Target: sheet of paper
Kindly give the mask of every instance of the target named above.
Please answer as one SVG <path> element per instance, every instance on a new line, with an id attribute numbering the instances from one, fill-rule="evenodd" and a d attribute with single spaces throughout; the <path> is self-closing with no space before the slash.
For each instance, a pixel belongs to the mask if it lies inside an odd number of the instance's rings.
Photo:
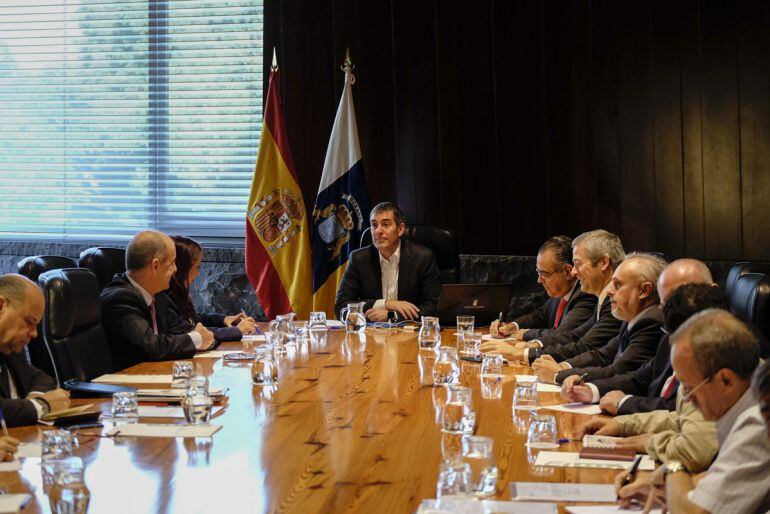
<path id="1" fill-rule="evenodd" d="M 582 468 L 619 469 L 621 470 L 630 469 L 634 462 L 596 459 L 581 459 L 578 452 L 564 452 L 546 451 L 542 450 L 538 453 L 535 466 Z M 653 471 L 655 468 L 655 463 L 648 455 L 644 455 L 640 464 L 639 469 L 645 471 Z"/>
<path id="2" fill-rule="evenodd" d="M 591 415 L 596 415 L 601 414 L 601 408 L 596 404 L 571 403 L 569 404 L 555 405 L 539 407 L 543 409 L 572 413 Z"/>
<path id="3" fill-rule="evenodd" d="M 40 418 L 43 421 L 51 421 L 63 416 L 68 416 L 78 414 L 85 412 L 93 406 L 93 404 L 86 404 L 79 406 L 70 408 L 57 411 L 51 412 Z"/>
<path id="4" fill-rule="evenodd" d="M 538 377 L 536 376 L 538 375 L 517 374 L 516 376 L 515 374 L 515 380 L 519 382 L 536 382 Z"/>
<path id="5" fill-rule="evenodd" d="M 222 358 L 229 354 L 244 353 L 240 350 L 214 350 L 198 353 L 193 358 Z"/>
<path id="6" fill-rule="evenodd" d="M 106 374 L 92 380 L 93 382 L 100 383 L 123 384 L 171 384 L 172 380 L 172 374 L 156 374 L 152 375 L 148 374 Z"/>
<path id="7" fill-rule="evenodd" d="M 490 334 L 485 334 L 483 335 L 482 336 L 482 340 L 485 341 L 493 340 L 496 341 L 513 341 L 516 339 L 512 338 L 495 338 Z"/>
<path id="8" fill-rule="evenodd" d="M 31 499 L 31 495 L 27 494 L 4 494 L 0 496 L 0 513 L 2 514 L 19 512 Z"/>
<path id="9" fill-rule="evenodd" d="M 31 442 L 27 443 L 20 443 L 15 457 L 20 458 L 24 457 L 27 458 L 41 458 L 42 454 L 42 447 L 41 442 Z"/>
<path id="10" fill-rule="evenodd" d="M 423 500 L 417 510 L 417 514 L 487 514 L 491 513 L 498 514 L 554 514 L 558 512 L 557 505 L 552 503 L 520 502 L 488 500 L 480 501 L 473 499 L 442 498 Z"/>
<path id="11" fill-rule="evenodd" d="M 178 406 L 154 406 L 140 405 L 138 408 L 138 413 L 140 418 L 175 418 L 184 419 L 184 414 L 182 408 Z M 212 417 L 216 416 L 223 408 L 222 406 L 213 406 L 211 414 Z"/>
<path id="12" fill-rule="evenodd" d="M 344 324 L 340 321 L 339 320 L 327 319 L 327 328 L 332 328 L 336 329 L 340 328 L 344 328 Z"/>
<path id="13" fill-rule="evenodd" d="M 263 334 L 253 334 L 249 335 L 243 335 L 242 340 L 242 342 L 262 342 L 266 341 L 266 336 Z"/>
<path id="14" fill-rule="evenodd" d="M 510 486 L 511 498 L 518 501 L 523 500 L 559 501 L 574 502 L 604 502 L 615 503 L 617 498 L 613 484 L 554 483 L 541 482 L 512 482 Z"/>
<path id="15" fill-rule="evenodd" d="M 538 382 L 537 387 L 538 392 L 561 393 L 561 387 L 557 385 Z"/>
<path id="16" fill-rule="evenodd" d="M 211 437 L 221 429 L 221 425 L 212 424 L 201 426 L 175 425 L 160 424 L 127 424 L 119 425 L 106 433 L 107 436 L 148 437 Z"/>
<path id="17" fill-rule="evenodd" d="M 588 447 L 599 448 L 606 448 L 611 449 L 616 448 L 619 441 L 624 439 L 621 437 L 607 436 L 601 435 L 585 434 L 582 441 L 584 448 Z"/>
<path id="18" fill-rule="evenodd" d="M 5 462 L 0 462 L 0 472 L 10 472 L 17 471 L 21 469 L 21 465 L 19 460 L 16 457 L 13 461 Z"/>
<path id="19" fill-rule="evenodd" d="M 642 506 L 633 507 L 628 509 L 621 508 L 617 505 L 607 506 L 601 505 L 599 506 L 566 506 L 565 508 L 566 512 L 574 514 L 616 514 L 635 513 L 639 513 L 643 511 Z M 661 514 L 661 509 L 654 509 L 649 512 L 652 514 Z"/>

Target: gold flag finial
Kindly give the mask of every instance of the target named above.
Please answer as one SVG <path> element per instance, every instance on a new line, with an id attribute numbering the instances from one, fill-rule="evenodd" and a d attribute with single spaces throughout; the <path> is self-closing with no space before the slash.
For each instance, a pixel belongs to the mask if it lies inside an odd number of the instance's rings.
<path id="1" fill-rule="evenodd" d="M 271 71 L 276 71 L 278 70 L 278 66 L 276 52 L 275 46 L 273 49 L 273 55 L 272 60 Z"/>
<path id="2" fill-rule="evenodd" d="M 346 51 L 345 57 L 342 65 L 341 68 L 345 73 L 352 73 L 352 72 L 355 67 L 350 58 L 350 57 L 349 47 Z"/>

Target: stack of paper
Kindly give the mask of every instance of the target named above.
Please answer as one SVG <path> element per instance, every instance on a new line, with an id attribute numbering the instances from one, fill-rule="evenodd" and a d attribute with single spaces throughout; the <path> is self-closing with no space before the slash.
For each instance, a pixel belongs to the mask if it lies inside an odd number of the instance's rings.
<path id="1" fill-rule="evenodd" d="M 138 413 L 140 418 L 174 418 L 185 419 L 184 413 L 181 407 L 177 406 L 152 406 L 140 405 L 138 408 Z M 217 415 L 222 411 L 223 407 L 221 406 L 213 406 L 211 413 L 211 418 Z"/>
<path id="2" fill-rule="evenodd" d="M 583 468 L 618 469 L 623 470 L 630 469 L 633 463 L 629 462 L 613 460 L 591 459 L 581 459 L 578 452 L 564 452 L 546 451 L 542 450 L 538 453 L 535 466 Z M 643 455 L 639 468 L 641 471 L 653 471 L 655 468 L 655 462 L 647 455 Z"/>
<path id="3" fill-rule="evenodd" d="M 575 502 L 616 502 L 616 492 L 613 484 L 556 483 L 540 482 L 511 482 L 510 487 L 512 500 L 528 500 Z"/>
<path id="4" fill-rule="evenodd" d="M 569 403 L 571 404 L 566 404 L 547 406 L 540 407 L 540 409 L 544 409 L 577 414 L 596 415 L 601 414 L 601 409 L 598 404 Z"/>
<path id="5" fill-rule="evenodd" d="M 250 343 L 255 342 L 265 342 L 267 337 L 263 334 L 252 334 L 250 335 L 243 335 L 242 340 L 242 342 L 246 342 Z"/>
<path id="6" fill-rule="evenodd" d="M 521 503 L 506 501 L 483 500 L 452 498 L 435 499 L 423 500 L 417 510 L 417 514 L 486 514 L 490 513 L 499 514 L 554 514 L 558 512 L 556 503 L 537 503 L 533 502 Z"/>
<path id="7" fill-rule="evenodd" d="M 92 380 L 97 383 L 124 384 L 171 384 L 173 378 L 171 374 L 106 374 Z"/>
<path id="8" fill-rule="evenodd" d="M 199 426 L 185 425 L 149 424 L 143 424 L 122 424 L 110 430 L 105 434 L 109 436 L 144 437 L 164 437 L 168 438 L 179 437 L 211 437 L 221 429 L 221 425 L 216 425 L 212 424 Z"/>

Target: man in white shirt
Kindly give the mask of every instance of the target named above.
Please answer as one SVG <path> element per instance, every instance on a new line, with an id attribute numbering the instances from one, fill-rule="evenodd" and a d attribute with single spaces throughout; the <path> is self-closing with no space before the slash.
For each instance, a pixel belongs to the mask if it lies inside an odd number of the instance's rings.
<path id="1" fill-rule="evenodd" d="M 373 244 L 355 251 L 350 255 L 349 262 L 339 286 L 335 302 L 335 311 L 339 317 L 341 309 L 353 302 L 364 302 L 365 315 L 369 321 L 378 322 L 396 318 L 410 320 L 425 316 L 437 316 L 440 289 L 439 272 L 432 250 L 400 238 L 406 229 L 404 212 L 396 203 L 382 202 L 371 209 L 370 220 Z"/>

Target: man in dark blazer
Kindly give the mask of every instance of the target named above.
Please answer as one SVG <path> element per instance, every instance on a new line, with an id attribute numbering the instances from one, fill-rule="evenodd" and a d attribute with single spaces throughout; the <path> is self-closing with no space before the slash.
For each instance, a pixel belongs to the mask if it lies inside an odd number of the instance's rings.
<path id="1" fill-rule="evenodd" d="M 533 363 L 533 369 L 542 381 L 561 383 L 568 377 L 572 377 L 565 385 L 566 391 L 571 391 L 571 387 L 582 376 L 584 381 L 591 381 L 612 376 L 636 369 L 643 364 L 654 357 L 661 336 L 662 314 L 658 307 L 659 299 L 656 287 L 659 275 L 664 269 L 665 261 L 651 254 L 629 254 L 613 275 L 612 284 L 609 294 L 612 304 L 613 315 L 624 322 L 619 334 L 601 348 L 591 350 L 558 364 L 554 372 L 553 359 L 549 356 L 543 360 L 549 362 L 547 366 L 537 362 Z"/>
<path id="2" fill-rule="evenodd" d="M 180 359 L 192 357 L 196 351 L 207 351 L 216 344 L 212 333 L 199 322 L 195 327 L 180 318 L 169 306 L 170 299 L 162 292 L 168 289 L 170 279 L 176 269 L 175 262 L 176 251 L 173 242 L 167 235 L 154 231 L 143 231 L 136 235 L 128 245 L 126 253 L 126 274 L 117 274 L 101 293 L 102 311 L 102 323 L 108 338 L 111 353 L 116 369 L 122 369 L 141 362 Z"/>
<path id="3" fill-rule="evenodd" d="M 550 297 L 543 305 L 531 312 L 518 317 L 511 322 L 498 326 L 497 319 L 491 324 L 490 331 L 493 337 L 509 337 L 525 341 L 538 340 L 554 332 L 575 330 L 594 314 L 597 301 L 597 296 L 583 292 L 576 277 L 572 275 L 572 239 L 566 236 L 554 236 L 545 242 L 538 251 L 536 259 L 536 269 L 538 280 Z"/>
<path id="4" fill-rule="evenodd" d="M 335 312 L 338 318 L 342 309 L 352 302 L 364 302 L 366 319 L 376 322 L 397 318 L 403 320 L 417 319 L 421 316 L 436 316 L 438 312 L 438 300 L 440 292 L 439 271 L 432 251 L 420 245 L 401 239 L 406 227 L 404 213 L 396 203 L 382 202 L 371 209 L 370 220 L 373 244 L 355 251 L 351 255 L 337 291 L 335 302 Z"/>
<path id="5" fill-rule="evenodd" d="M 603 411 L 613 415 L 658 410 L 675 410 L 678 382 L 673 375 L 673 369 L 670 362 L 670 348 L 668 342 L 668 333 L 672 333 L 693 314 L 709 308 L 726 308 L 728 302 L 722 290 L 717 287 L 708 268 L 700 261 L 693 259 L 679 259 L 669 264 L 660 275 L 657 288 L 663 308 L 664 324 L 667 333 L 663 334 L 654 358 L 635 371 L 573 387 L 568 400 L 576 402 L 599 403 Z"/>
<path id="6" fill-rule="evenodd" d="M 23 350 L 32 338 L 37 337 L 37 328 L 43 315 L 45 305 L 42 293 L 34 283 L 19 275 L 10 274 L 0 276 L 0 405 L 8 426 L 33 425 L 38 419 L 49 412 L 68 408 L 70 404 L 68 392 L 58 388 L 53 378 L 27 362 Z"/>

